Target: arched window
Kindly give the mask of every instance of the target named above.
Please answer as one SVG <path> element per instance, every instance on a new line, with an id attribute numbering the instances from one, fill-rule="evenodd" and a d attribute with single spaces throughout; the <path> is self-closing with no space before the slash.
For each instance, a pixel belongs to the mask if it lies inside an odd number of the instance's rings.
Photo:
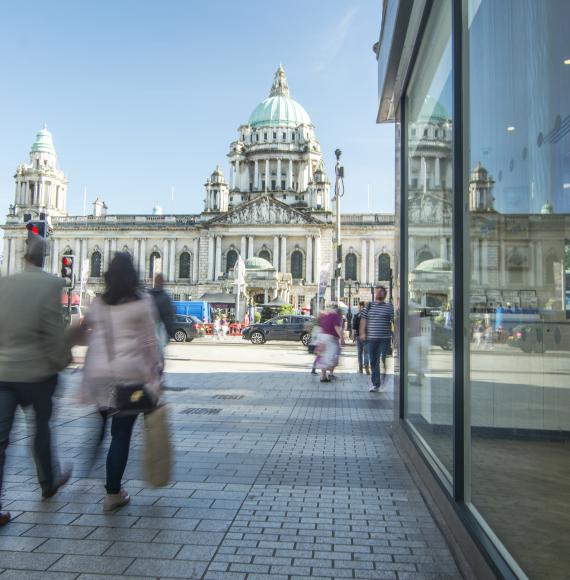
<path id="1" fill-rule="evenodd" d="M 346 255 L 345 262 L 345 280 L 357 280 L 357 258 L 354 253 L 350 253 Z"/>
<path id="2" fill-rule="evenodd" d="M 265 249 L 264 249 L 260 251 L 259 256 L 261 258 L 271 263 L 271 256 L 269 250 Z"/>
<path id="3" fill-rule="evenodd" d="M 303 256 L 300 250 L 294 250 L 291 255 L 291 273 L 293 279 L 303 279 Z"/>
<path id="4" fill-rule="evenodd" d="M 384 253 L 379 256 L 378 265 L 378 281 L 390 281 L 390 270 L 391 266 L 390 261 L 390 256 Z"/>
<path id="5" fill-rule="evenodd" d="M 149 275 L 151 280 L 154 279 L 155 274 L 162 273 L 162 265 L 159 266 L 159 263 L 156 261 L 161 259 L 161 255 L 156 251 L 151 253 L 150 257 L 149 268 Z"/>
<path id="6" fill-rule="evenodd" d="M 510 254 L 508 258 L 507 266 L 509 271 L 509 282 L 517 284 L 523 283 L 524 279 L 524 270 L 526 265 L 525 258 L 522 253 L 518 249 L 514 249 Z"/>
<path id="7" fill-rule="evenodd" d="M 180 254 L 179 261 L 179 278 L 184 279 L 190 279 L 190 263 L 191 261 L 189 252 L 185 251 Z"/>
<path id="8" fill-rule="evenodd" d="M 237 251 L 233 249 L 232 249 L 230 250 L 229 250 L 226 256 L 226 273 L 232 271 L 237 261 L 238 257 Z"/>
<path id="9" fill-rule="evenodd" d="M 100 278 L 102 274 L 101 272 L 102 266 L 102 256 L 100 252 L 96 250 L 92 253 L 90 261 L 90 277 L 95 278 Z"/>

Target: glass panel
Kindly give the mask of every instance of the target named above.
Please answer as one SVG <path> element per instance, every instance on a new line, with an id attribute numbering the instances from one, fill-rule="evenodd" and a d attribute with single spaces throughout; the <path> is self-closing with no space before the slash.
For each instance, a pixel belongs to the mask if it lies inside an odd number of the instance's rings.
<path id="1" fill-rule="evenodd" d="M 451 37 L 451 2 L 447 0 L 435 0 L 406 95 L 407 164 L 408 168 L 407 191 L 408 263 L 408 311 L 407 315 L 408 357 L 406 388 L 406 417 L 440 461 L 444 470 L 451 474 L 453 469 L 453 444 L 452 421 L 453 397 L 452 371 L 453 367 L 453 343 L 451 326 L 452 292 L 451 220 L 452 212 L 452 68 Z"/>
<path id="2" fill-rule="evenodd" d="M 470 302 L 471 502 L 530 578 L 567 579 L 570 568 L 568 545 L 570 534 L 570 463 L 568 453 L 570 437 L 570 116 L 570 3 L 566 0 L 465 0 L 468 12 L 469 107 L 468 112 L 470 243 Z"/>

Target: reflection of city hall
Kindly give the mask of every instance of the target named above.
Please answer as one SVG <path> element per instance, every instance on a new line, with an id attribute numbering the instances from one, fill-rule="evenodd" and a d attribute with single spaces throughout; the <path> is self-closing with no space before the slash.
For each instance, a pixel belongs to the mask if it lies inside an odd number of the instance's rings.
<path id="1" fill-rule="evenodd" d="M 540 213 L 529 218 L 528 214 L 501 214 L 495 211 L 493 193 L 494 181 L 480 162 L 472 171 L 469 183 L 469 216 L 472 232 L 478 232 L 471 243 L 471 308 L 476 309 L 491 309 L 500 305 L 526 308 L 541 307 L 561 311 L 563 295 L 563 268 L 565 249 L 564 230 L 565 216 L 553 214 L 552 206 L 547 202 Z M 409 236 L 410 275 L 410 298 L 418 305 L 436 308 L 450 306 L 452 296 L 451 247 L 452 230 L 451 153 L 451 123 L 443 107 L 428 97 L 423 106 L 423 114 L 409 130 L 409 183 L 408 196 Z"/>
<path id="2" fill-rule="evenodd" d="M 102 290 L 102 275 L 114 251 L 130 252 L 142 278 L 148 283 L 159 268 L 165 277 L 168 291 L 177 299 L 198 299 L 206 294 L 236 293 L 233 278 L 234 266 L 240 255 L 246 260 L 247 298 L 260 303 L 280 297 L 300 307 L 308 303 L 316 293 L 320 276 L 330 279 L 334 264 L 334 218 L 330 202 L 330 183 L 325 174 L 322 155 L 311 120 L 303 107 L 290 97 L 285 71 L 280 67 L 276 72 L 270 95 L 255 108 L 247 124 L 239 127 L 237 140 L 231 144 L 229 154 L 230 176 L 229 184 L 218 167 L 205 184 L 205 209 L 199 215 L 164 215 L 158 206 L 148 215 L 110 215 L 104 202 L 97 200 L 90 216 L 68 216 L 66 209 L 67 179 L 56 167 L 56 156 L 51 135 L 44 127 L 32 147 L 30 163 L 17 168 L 15 201 L 5 224 L 3 275 L 21 270 L 25 235 L 23 220 L 26 213 L 37 219 L 41 212 L 49 215 L 53 229 L 47 268 L 57 274 L 61 256 L 72 252 L 80 262 L 88 261 L 88 289 L 91 295 Z M 345 276 L 363 283 L 388 282 L 393 249 L 393 215 L 347 214 L 342 216 Z M 368 297 L 369 291 L 361 290 L 361 295 Z"/>

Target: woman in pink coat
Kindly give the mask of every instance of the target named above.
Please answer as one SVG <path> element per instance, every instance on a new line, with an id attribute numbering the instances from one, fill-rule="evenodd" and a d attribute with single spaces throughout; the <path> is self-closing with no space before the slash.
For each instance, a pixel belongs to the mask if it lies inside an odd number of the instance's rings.
<path id="1" fill-rule="evenodd" d="M 144 385 L 146 390 L 158 399 L 160 392 L 160 375 L 162 368 L 162 360 L 156 330 L 156 318 L 152 297 L 140 293 L 137 274 L 129 254 L 117 253 L 105 274 L 106 292 L 94 301 L 84 321 L 88 346 L 81 389 L 81 400 L 85 403 L 96 404 L 105 420 L 113 406 L 115 385 Z M 112 416 L 111 433 L 111 442 L 106 461 L 106 495 L 103 506 L 104 511 L 111 511 L 128 503 L 131 498 L 121 485 L 128 458 L 132 431 L 137 414 Z"/>

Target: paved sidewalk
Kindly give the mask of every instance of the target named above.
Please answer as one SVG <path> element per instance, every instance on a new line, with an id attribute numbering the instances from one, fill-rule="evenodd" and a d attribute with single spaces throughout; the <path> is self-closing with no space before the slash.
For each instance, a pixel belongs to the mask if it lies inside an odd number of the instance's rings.
<path id="1" fill-rule="evenodd" d="M 22 417 L 13 430 L 5 481 L 5 506 L 16 518 L 0 532 L 0 580 L 12 578 L 41 579 L 98 579 L 125 576 L 143 578 L 192 578 L 238 580 L 321 578 L 424 579 L 461 578 L 443 538 L 394 447 L 388 431 L 392 417 L 391 394 L 369 394 L 364 377 L 342 368 L 336 382 L 322 384 L 306 370 L 311 360 L 298 345 L 254 347 L 247 344 L 230 344 L 217 348 L 206 345 L 185 345 L 171 349 L 168 393 L 176 451 L 175 479 L 167 488 L 150 489 L 139 480 L 142 436 L 138 425 L 125 483 L 132 496 L 131 504 L 111 516 L 101 512 L 103 458 L 92 474 L 86 473 L 86 452 L 96 424 L 88 409 L 73 405 L 73 390 L 80 373 L 66 372 L 55 421 L 61 459 L 75 464 L 74 480 L 52 500 L 41 502 L 28 447 L 29 437 Z M 355 366 L 352 350 L 345 364 Z"/>

